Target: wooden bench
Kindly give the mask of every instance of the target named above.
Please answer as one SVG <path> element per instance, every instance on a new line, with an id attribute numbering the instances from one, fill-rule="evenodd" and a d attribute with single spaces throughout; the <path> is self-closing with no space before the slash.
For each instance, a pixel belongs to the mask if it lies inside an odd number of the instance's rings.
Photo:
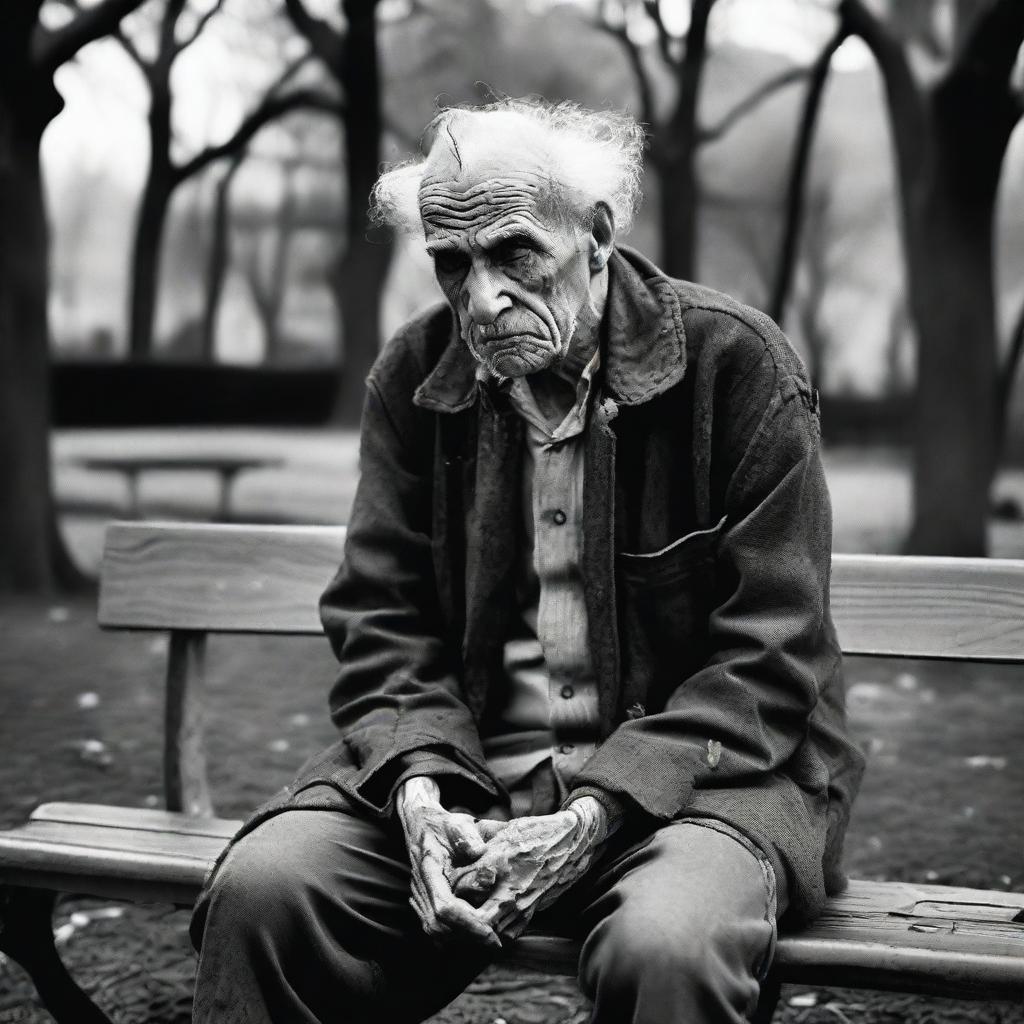
<path id="1" fill-rule="evenodd" d="M 215 859 L 239 823 L 214 817 L 203 757 L 203 667 L 206 636 L 211 633 L 320 634 L 316 600 L 342 556 L 343 528 L 124 524 L 109 527 L 101 577 L 99 621 L 106 628 L 169 631 L 164 752 L 167 811 L 67 803 L 41 805 L 25 825 L 0 834 L 0 947 L 29 970 L 44 1002 L 58 1021 L 91 1024 L 107 1021 L 64 971 L 53 944 L 51 914 L 55 892 L 83 893 L 106 898 L 191 905 Z M 895 990 L 966 998 L 1015 999 L 1024 997 L 1024 894 L 914 884 L 855 880 L 811 929 L 782 936 L 759 1019 L 769 1021 L 781 982 Z M 1024 663 L 1024 561 L 835 556 L 832 602 L 843 649 L 847 654 Z M 529 935 L 510 945 L 510 959 L 548 972 L 575 973 L 577 944 L 555 936 Z"/>

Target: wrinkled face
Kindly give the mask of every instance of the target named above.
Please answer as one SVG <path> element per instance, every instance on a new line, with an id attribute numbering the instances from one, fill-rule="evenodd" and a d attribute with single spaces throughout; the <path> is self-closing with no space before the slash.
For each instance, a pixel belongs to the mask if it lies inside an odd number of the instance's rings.
<path id="1" fill-rule="evenodd" d="M 517 377 L 545 370 L 564 358 L 578 330 L 593 330 L 600 315 L 591 293 L 590 233 L 555 216 L 550 209 L 547 178 L 541 166 L 515 145 L 507 147 L 517 155 L 514 169 L 501 159 L 475 160 L 471 168 L 464 167 L 457 149 L 443 147 L 440 156 L 433 152 L 420 188 L 419 201 L 429 253 L 433 259 L 437 279 L 458 318 L 461 335 L 476 359 L 495 375 Z"/>

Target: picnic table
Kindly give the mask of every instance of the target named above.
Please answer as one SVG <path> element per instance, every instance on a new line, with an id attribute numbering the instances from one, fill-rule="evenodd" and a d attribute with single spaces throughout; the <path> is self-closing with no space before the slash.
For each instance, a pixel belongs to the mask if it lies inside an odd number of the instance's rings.
<path id="1" fill-rule="evenodd" d="M 76 457 L 71 461 L 89 470 L 122 472 L 126 478 L 129 499 L 126 517 L 132 519 L 144 519 L 139 494 L 139 478 L 143 472 L 158 471 L 201 471 L 214 472 L 218 475 L 219 487 L 217 507 L 212 519 L 224 522 L 231 520 L 231 495 L 235 478 L 244 471 L 277 467 L 284 463 L 282 458 L 195 453 L 167 453 L 157 454 L 135 453 Z"/>

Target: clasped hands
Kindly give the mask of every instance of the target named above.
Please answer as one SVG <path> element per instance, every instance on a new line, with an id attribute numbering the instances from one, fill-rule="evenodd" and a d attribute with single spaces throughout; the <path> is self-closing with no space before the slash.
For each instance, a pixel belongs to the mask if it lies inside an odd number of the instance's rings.
<path id="1" fill-rule="evenodd" d="M 525 929 L 534 913 L 552 903 L 589 869 L 608 833 L 606 813 L 600 802 L 587 795 L 573 801 L 566 810 L 547 815 L 518 818 L 507 822 L 473 818 L 467 814 L 449 811 L 441 805 L 439 787 L 433 779 L 421 775 L 407 780 L 397 794 L 396 807 L 407 842 L 411 868 L 411 903 L 428 935 L 441 939 L 461 934 L 488 946 L 501 947 L 501 936 L 515 937 Z"/>

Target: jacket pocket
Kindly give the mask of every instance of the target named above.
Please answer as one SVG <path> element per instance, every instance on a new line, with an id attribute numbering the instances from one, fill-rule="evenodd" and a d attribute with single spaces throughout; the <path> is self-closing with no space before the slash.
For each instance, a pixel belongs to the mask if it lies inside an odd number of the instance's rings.
<path id="1" fill-rule="evenodd" d="M 715 526 L 687 534 L 656 551 L 640 553 L 620 552 L 620 570 L 627 583 L 655 585 L 673 584 L 681 580 L 713 559 L 716 544 L 725 522 L 725 516 Z"/>
<path id="2" fill-rule="evenodd" d="M 619 587 L 622 595 L 621 618 L 624 706 L 640 703 L 653 712 L 661 710 L 677 686 L 704 664 L 708 656 L 708 620 L 714 604 L 715 576 L 714 564 L 718 540 L 725 522 L 724 517 L 716 526 L 684 535 L 656 552 L 620 552 L 618 559 Z"/>

